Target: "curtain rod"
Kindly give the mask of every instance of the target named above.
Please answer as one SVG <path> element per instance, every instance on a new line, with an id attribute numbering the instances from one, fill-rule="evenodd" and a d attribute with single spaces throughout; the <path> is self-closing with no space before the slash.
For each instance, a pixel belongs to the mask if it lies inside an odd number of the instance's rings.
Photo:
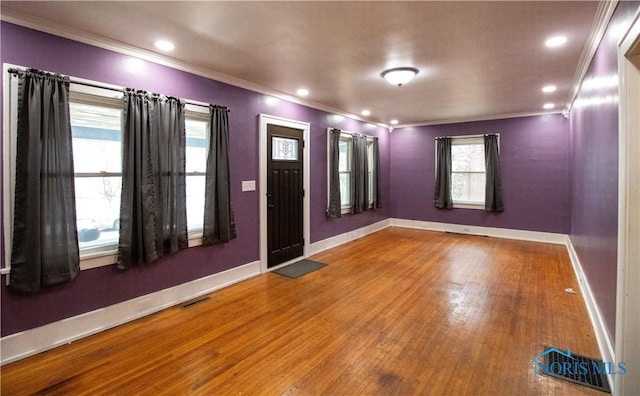
<path id="1" fill-rule="evenodd" d="M 96 84 L 84 81 L 79 81 L 70 77 L 70 83 L 95 88 L 108 90 L 116 92 L 122 92 L 124 88 L 116 88 L 105 85 Z M 231 111 L 227 107 L 218 105 L 206 104 L 198 103 L 183 99 L 185 104 L 202 107 L 208 108 L 209 107 L 225 109 L 229 112 Z M 19 69 L 13 68 L 8 68 L 8 73 L 16 76 L 23 71 Z"/>
<path id="2" fill-rule="evenodd" d="M 342 134 L 354 136 L 362 136 L 368 139 L 378 139 L 378 137 L 364 134 L 362 133 L 354 133 L 342 130 L 335 128 L 331 128 L 332 132 L 336 132 Z"/>
<path id="3" fill-rule="evenodd" d="M 494 135 L 497 136 L 501 135 L 499 133 L 495 133 L 493 134 L 482 134 L 468 135 L 448 136 L 440 136 L 435 138 L 437 141 L 437 139 L 448 138 L 476 138 L 481 137 Z"/>

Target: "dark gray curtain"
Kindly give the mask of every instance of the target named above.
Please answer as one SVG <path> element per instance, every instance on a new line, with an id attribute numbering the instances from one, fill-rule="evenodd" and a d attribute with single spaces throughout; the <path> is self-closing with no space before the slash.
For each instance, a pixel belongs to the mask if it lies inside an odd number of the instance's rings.
<path id="1" fill-rule="evenodd" d="M 229 133 L 228 108 L 219 106 L 210 106 L 211 117 L 210 124 L 209 146 L 206 169 L 205 196 L 204 221 L 203 244 L 207 245 L 227 242 L 237 237 L 233 211 L 231 202 L 230 185 L 229 152 Z"/>
<path id="2" fill-rule="evenodd" d="M 329 153 L 328 151 L 329 159 L 329 200 L 327 210 L 327 216 L 333 218 L 341 217 L 341 205 L 340 184 L 339 161 L 339 142 L 341 131 L 333 128 L 329 133 Z"/>
<path id="3" fill-rule="evenodd" d="M 373 189 L 373 208 L 381 208 L 382 204 L 380 196 L 380 179 L 381 181 L 380 172 L 380 166 L 379 145 L 378 138 L 373 138 L 373 157 L 374 170 L 373 181 L 374 184 Z"/>
<path id="4" fill-rule="evenodd" d="M 352 204 L 351 213 L 355 214 L 367 211 L 369 206 L 368 197 L 368 172 L 367 149 L 367 141 L 366 136 L 360 135 L 352 135 L 352 153 L 351 176 L 351 199 Z"/>
<path id="5" fill-rule="evenodd" d="M 502 193 L 502 185 L 501 178 L 498 139 L 497 135 L 485 135 L 484 138 L 485 160 L 486 180 L 485 201 L 485 210 L 495 212 L 500 212 L 504 211 L 504 207 Z"/>
<path id="6" fill-rule="evenodd" d="M 126 89 L 124 99 L 123 156 L 119 253 L 118 268 L 122 269 L 153 262 L 164 255 L 171 254 L 188 247 L 186 215 L 185 168 L 185 130 L 184 105 L 179 99 L 163 97 L 138 91 Z"/>
<path id="7" fill-rule="evenodd" d="M 451 137 L 442 137 L 436 139 L 436 176 L 435 189 L 433 203 L 436 208 L 445 209 L 453 208 L 451 191 L 452 187 L 451 174 L 452 169 L 451 152 Z"/>
<path id="8" fill-rule="evenodd" d="M 36 292 L 42 287 L 69 281 L 79 274 L 79 249 L 77 240 L 72 139 L 69 110 L 69 78 L 45 73 L 31 69 L 25 72 L 15 71 L 19 79 L 16 165 L 14 222 L 10 278 L 10 288 L 17 291 Z"/>

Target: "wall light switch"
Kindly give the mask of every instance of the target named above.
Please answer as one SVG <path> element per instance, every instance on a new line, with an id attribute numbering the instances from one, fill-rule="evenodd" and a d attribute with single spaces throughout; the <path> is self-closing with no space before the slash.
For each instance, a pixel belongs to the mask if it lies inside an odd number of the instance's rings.
<path id="1" fill-rule="evenodd" d="M 255 191 L 256 189 L 256 187 L 255 180 L 250 180 L 248 181 L 242 181 L 242 191 Z"/>

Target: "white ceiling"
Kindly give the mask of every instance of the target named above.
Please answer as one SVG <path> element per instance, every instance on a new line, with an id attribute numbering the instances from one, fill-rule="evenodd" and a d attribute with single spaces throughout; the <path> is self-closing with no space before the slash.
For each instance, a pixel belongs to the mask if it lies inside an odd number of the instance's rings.
<path id="1" fill-rule="evenodd" d="M 566 1 L 373 2 L 361 1 L 244 2 L 62 1 L 1 1 L 1 12 L 4 20 L 111 48 L 160 53 L 153 45 L 158 38 L 174 41 L 176 49 L 169 54 L 160 54 L 166 60 L 238 85 L 284 97 L 305 86 L 311 95 L 298 101 L 326 110 L 355 115 L 362 119 L 385 124 L 396 118 L 401 125 L 411 125 L 513 116 L 544 112 L 543 103 L 553 102 L 557 113 L 570 102 L 584 52 L 588 52 L 602 4 L 595 1 Z M 415 79 L 403 87 L 391 86 L 379 74 L 388 67 L 412 66 L 421 70 Z M 547 49 L 544 44 L 545 39 L 558 34 L 567 35 L 568 42 L 563 48 Z M 552 83 L 559 88 L 552 94 L 541 93 L 541 87 Z M 369 118 L 358 115 L 365 108 L 371 111 Z"/>

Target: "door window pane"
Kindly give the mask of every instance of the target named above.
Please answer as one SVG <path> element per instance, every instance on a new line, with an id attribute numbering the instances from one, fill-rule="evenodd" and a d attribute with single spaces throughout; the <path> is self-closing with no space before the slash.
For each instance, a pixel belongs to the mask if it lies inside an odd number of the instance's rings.
<path id="1" fill-rule="evenodd" d="M 278 137 L 272 137 L 272 160 L 298 160 L 298 139 L 293 139 Z"/>

